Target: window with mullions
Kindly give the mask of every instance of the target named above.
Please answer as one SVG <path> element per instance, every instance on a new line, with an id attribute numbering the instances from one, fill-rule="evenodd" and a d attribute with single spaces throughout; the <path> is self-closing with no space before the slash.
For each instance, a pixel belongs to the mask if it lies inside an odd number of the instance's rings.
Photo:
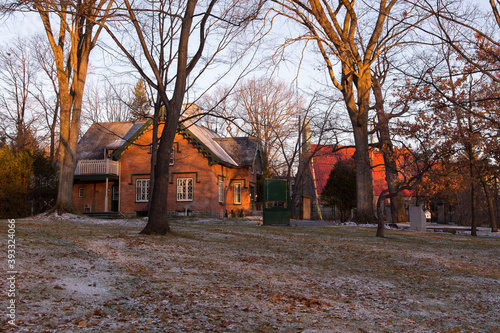
<path id="1" fill-rule="evenodd" d="M 224 182 L 223 180 L 219 180 L 218 185 L 219 203 L 223 204 L 224 202 L 225 191 L 224 186 Z"/>
<path id="2" fill-rule="evenodd" d="M 242 204 L 242 183 L 234 183 L 234 204 Z"/>
<path id="3" fill-rule="evenodd" d="M 150 180 L 151 179 L 137 179 L 136 182 L 136 202 L 148 202 L 149 198 Z"/>
<path id="4" fill-rule="evenodd" d="M 193 201 L 193 178 L 178 178 L 177 181 L 177 201 Z"/>

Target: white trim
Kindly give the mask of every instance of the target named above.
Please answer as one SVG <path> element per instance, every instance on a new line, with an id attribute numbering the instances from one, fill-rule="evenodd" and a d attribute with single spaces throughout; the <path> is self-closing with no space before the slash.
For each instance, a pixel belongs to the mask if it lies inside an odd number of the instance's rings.
<path id="1" fill-rule="evenodd" d="M 136 186 L 135 190 L 136 194 L 136 198 L 135 202 L 148 202 L 149 200 L 150 180 L 151 179 L 136 179 Z"/>
<path id="2" fill-rule="evenodd" d="M 194 179 L 192 178 L 177 178 L 177 193 L 176 197 L 178 202 L 186 202 L 193 201 L 194 197 Z"/>

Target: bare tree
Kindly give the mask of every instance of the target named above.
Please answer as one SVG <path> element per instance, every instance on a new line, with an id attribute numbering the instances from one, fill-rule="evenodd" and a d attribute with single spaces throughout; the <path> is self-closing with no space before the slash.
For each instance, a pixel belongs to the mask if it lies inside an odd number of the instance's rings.
<path id="1" fill-rule="evenodd" d="M 251 21 L 260 10 L 260 3 L 235 1 L 223 2 L 213 0 L 202 4 L 195 0 L 186 0 L 174 3 L 170 1 L 162 1 L 150 2 L 146 1 L 131 3 L 125 0 L 119 13 L 120 17 L 119 26 L 107 25 L 106 29 L 111 37 L 148 84 L 156 93 L 154 104 L 152 156 L 152 184 L 149 217 L 148 223 L 142 232 L 146 234 L 167 234 L 170 230 L 167 214 L 167 206 L 164 199 L 168 195 L 169 175 L 169 159 L 170 153 L 182 110 L 187 89 L 227 46 Z M 125 34 L 138 44 L 139 54 L 134 54 L 135 45 L 128 47 L 121 34 Z M 166 110 L 160 139 L 158 134 L 159 130 L 160 115 L 162 108 Z M 200 62 L 204 63 L 196 75 L 192 72 Z M 188 84 L 189 77 L 193 80 Z"/>
<path id="2" fill-rule="evenodd" d="M 438 43 L 445 43 L 464 59 L 468 64 L 472 66 L 478 71 L 489 77 L 493 81 L 500 82 L 498 75 L 495 75 L 496 71 L 486 66 L 476 58 L 477 46 L 487 46 L 482 52 L 489 53 L 492 49 L 500 47 L 500 42 L 498 39 L 498 29 L 500 26 L 500 17 L 498 13 L 498 0 L 488 0 L 492 11 L 484 10 L 480 7 L 479 3 L 474 1 L 468 2 L 461 0 L 453 1 L 417 1 L 413 4 L 433 17 L 435 24 L 429 28 L 421 28 L 424 33 L 434 37 Z M 484 41 L 481 43 L 477 43 L 478 39 Z M 495 57 L 493 53 L 489 55 Z"/>
<path id="3" fill-rule="evenodd" d="M 212 93 L 204 94 L 200 99 L 200 105 L 202 109 L 207 110 L 209 116 L 203 117 L 200 121 L 204 126 L 213 131 L 225 136 L 229 136 L 238 137 L 242 131 L 239 124 L 236 121 L 236 106 L 233 99 L 228 97 L 233 93 L 233 88 L 225 85 L 218 85 Z"/>
<path id="4" fill-rule="evenodd" d="M 448 164 L 461 169 L 460 174 L 467 175 L 466 179 L 470 190 L 472 235 L 476 235 L 476 201 L 478 184 L 482 185 L 486 198 L 492 231 L 498 231 L 495 215 L 495 209 L 490 188 L 492 182 L 487 178 L 496 179 L 496 175 L 490 176 L 492 168 L 488 168 L 489 162 L 495 158 L 492 152 L 497 150 L 499 145 L 498 127 L 493 118 L 498 118 L 498 100 L 494 100 L 497 94 L 494 87 L 498 85 L 489 75 L 479 72 L 448 43 L 442 43 L 438 50 L 441 61 L 433 63 L 430 67 L 421 66 L 421 77 L 413 86 L 409 87 L 406 99 L 421 102 L 424 107 L 419 113 L 413 127 L 413 138 L 417 137 L 428 146 L 434 145 L 433 149 L 440 152 L 445 157 L 453 162 Z M 429 126 L 432 130 L 429 134 Z"/>
<path id="5" fill-rule="evenodd" d="M 54 56 L 49 44 L 42 38 L 45 36 L 36 34 L 30 38 L 30 43 L 31 55 L 37 63 L 40 72 L 44 74 L 39 76 L 34 85 L 34 89 L 30 92 L 33 97 L 38 103 L 37 107 L 37 113 L 44 140 L 48 140 L 49 152 L 49 158 L 52 163 L 56 162 L 57 140 L 59 117 L 59 111 L 60 105 L 56 66 Z"/>
<path id="6" fill-rule="evenodd" d="M 126 100 L 130 94 L 130 85 L 122 83 L 112 83 L 106 80 L 106 81 L 97 84 L 91 85 L 86 89 L 83 118 L 89 123 L 110 122 L 115 122 L 126 121 L 130 119 L 130 115 L 129 104 Z"/>
<path id="7" fill-rule="evenodd" d="M 19 38 L 9 43 L 10 47 L 6 47 L 0 50 L 0 81 L 2 93 L 0 100 L 0 107 L 2 111 L 0 128 L 9 140 L 15 153 L 28 148 L 32 148 L 36 146 L 34 122 L 35 122 L 34 111 L 35 103 L 30 93 L 34 86 L 38 69 L 38 65 L 31 56 L 29 49 L 29 44 L 27 39 Z"/>
<path id="8" fill-rule="evenodd" d="M 386 97 L 383 87 L 389 73 L 389 60 L 385 57 L 380 55 L 373 70 L 373 80 L 372 89 L 375 102 L 373 109 L 375 110 L 376 114 L 375 128 L 374 129 L 378 137 L 378 142 L 376 145 L 382 154 L 384 160 L 385 172 L 385 177 L 387 184 L 387 195 L 380 195 L 378 201 L 385 202 L 386 197 L 390 199 L 391 216 L 393 223 L 407 222 L 408 219 L 400 189 L 402 181 L 400 175 L 398 163 L 398 155 L 394 146 L 392 139 L 390 123 L 391 120 L 406 113 L 408 109 L 404 104 L 400 112 L 387 112 L 386 103 Z M 377 237 L 384 237 L 384 227 L 383 214 L 377 211 L 378 219 Z M 377 210 L 381 204 L 377 203 Z"/>
<path id="9" fill-rule="evenodd" d="M 12 1 L 4 1 L 0 8 L 3 13 L 19 11 L 34 12 L 38 14 L 42 21 L 44 30 L 54 56 L 57 72 L 60 107 L 59 165 L 60 166 L 58 196 L 53 210 L 59 213 L 74 211 L 72 193 L 74 172 L 77 160 L 77 142 L 79 137 L 82 108 L 85 84 L 88 72 L 89 58 L 91 52 L 94 47 L 102 29 L 102 25 L 108 17 L 113 1 L 96 0 L 63 1 L 51 0 L 28 0 L 23 2 Z"/>
<path id="10" fill-rule="evenodd" d="M 352 126 L 356 150 L 355 157 L 357 181 L 357 211 L 358 219 L 365 220 L 370 220 L 374 217 L 373 202 L 373 178 L 369 155 L 368 128 L 371 93 L 373 85 L 372 66 L 382 52 L 400 41 L 400 37 L 413 25 L 408 22 L 415 22 L 421 19 L 417 15 L 413 14 L 410 7 L 403 8 L 397 13 L 393 13 L 397 0 L 383 0 L 372 3 L 359 3 L 352 0 L 342 0 L 335 2 L 312 0 L 305 1 L 297 0 L 273 0 L 278 6 L 276 10 L 282 15 L 298 23 L 303 29 L 303 34 L 293 40 L 313 41 L 324 60 L 331 82 L 342 93 L 344 101 Z M 335 65 L 339 61 L 340 74 L 336 74 Z"/>
<path id="11" fill-rule="evenodd" d="M 283 153 L 288 141 L 297 133 L 297 125 L 298 117 L 305 108 L 305 102 L 298 94 L 283 82 L 273 78 L 253 78 L 239 83 L 232 93 L 229 94 L 221 104 L 217 98 L 214 102 L 219 103 L 218 107 L 212 107 L 217 110 L 217 115 L 225 120 L 224 125 L 229 135 L 236 137 L 242 132 L 260 139 L 262 146 L 264 170 L 264 177 L 268 178 L 280 174 L 282 169 L 286 169 L 286 160 Z"/>

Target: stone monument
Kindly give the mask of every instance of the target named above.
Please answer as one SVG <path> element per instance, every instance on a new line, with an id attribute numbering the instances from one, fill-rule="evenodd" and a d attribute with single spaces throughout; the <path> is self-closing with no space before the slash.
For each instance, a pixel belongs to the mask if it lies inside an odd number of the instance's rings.
<path id="1" fill-rule="evenodd" d="M 426 232 L 426 218 L 424 213 L 421 207 L 419 206 L 413 206 L 411 207 L 410 208 L 410 230 L 422 232 Z"/>

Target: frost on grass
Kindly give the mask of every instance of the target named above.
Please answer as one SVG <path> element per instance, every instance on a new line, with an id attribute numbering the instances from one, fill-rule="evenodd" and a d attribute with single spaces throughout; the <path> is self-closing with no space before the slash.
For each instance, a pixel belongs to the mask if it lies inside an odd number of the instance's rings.
<path id="1" fill-rule="evenodd" d="M 187 332 L 420 332 L 443 332 L 450 331 L 495 332 L 500 326 L 500 260 L 498 256 L 498 239 L 436 233 L 415 233 L 398 230 L 387 230 L 385 239 L 376 239 L 373 228 L 346 226 L 261 227 L 253 220 L 184 219 L 171 221 L 174 234 L 165 236 L 145 236 L 138 233 L 147 221 L 143 219 L 106 221 L 75 215 L 39 217 L 19 221 L 17 235 L 19 262 L 17 329 L 10 329 L 4 321 L 1 327 L 10 332 L 68 332 L 79 331 L 126 332 L 156 331 Z"/>

